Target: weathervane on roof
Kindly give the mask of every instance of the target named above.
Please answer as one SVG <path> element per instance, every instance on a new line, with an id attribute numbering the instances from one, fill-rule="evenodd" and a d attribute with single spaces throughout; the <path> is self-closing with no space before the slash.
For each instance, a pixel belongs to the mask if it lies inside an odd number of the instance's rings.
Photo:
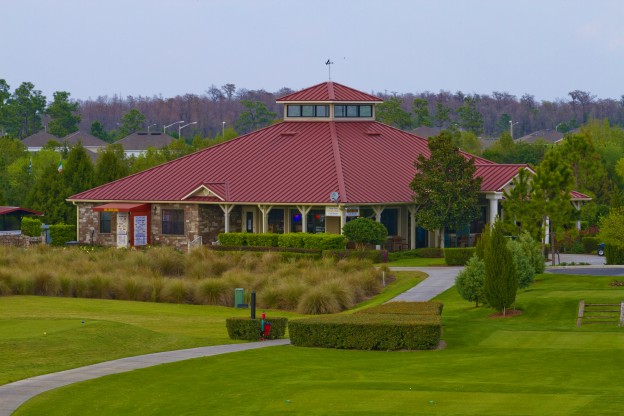
<path id="1" fill-rule="evenodd" d="M 335 63 L 333 62 L 329 59 L 328 59 L 325 64 L 328 66 L 329 77 L 329 81 L 331 81 L 331 65 Z"/>

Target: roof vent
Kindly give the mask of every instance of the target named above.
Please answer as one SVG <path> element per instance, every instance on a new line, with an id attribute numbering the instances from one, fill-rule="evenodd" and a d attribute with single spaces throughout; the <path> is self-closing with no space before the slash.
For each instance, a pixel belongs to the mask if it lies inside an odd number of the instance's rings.
<path id="1" fill-rule="evenodd" d="M 364 133 L 370 136 L 380 136 L 381 134 L 381 132 L 377 131 L 368 131 Z"/>

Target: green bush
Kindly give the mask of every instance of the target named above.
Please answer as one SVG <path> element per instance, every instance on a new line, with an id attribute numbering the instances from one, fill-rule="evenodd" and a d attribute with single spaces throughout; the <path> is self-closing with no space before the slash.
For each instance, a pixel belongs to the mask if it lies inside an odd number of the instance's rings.
<path id="1" fill-rule="evenodd" d="M 476 255 L 467 262 L 466 266 L 457 276 L 455 280 L 455 287 L 462 298 L 468 301 L 475 302 L 475 306 L 479 307 L 479 300 L 483 303 L 485 299 L 484 290 L 485 262 Z"/>
<path id="2" fill-rule="evenodd" d="M 226 325 L 230 339 L 257 341 L 261 338 L 261 319 L 254 319 L 243 317 L 226 318 Z M 284 336 L 286 330 L 288 319 L 284 317 L 267 317 L 266 322 L 271 322 L 271 330 L 267 339 L 276 339 Z"/>
<path id="3" fill-rule="evenodd" d="M 301 233 L 306 235 L 303 236 L 304 248 L 309 249 L 332 250 L 340 250 L 346 248 L 346 239 L 344 236 L 337 234 L 331 234 L 325 233 L 313 234 Z"/>
<path id="4" fill-rule="evenodd" d="M 267 233 L 255 234 L 248 233 L 246 236 L 246 241 L 248 246 L 261 247 L 277 247 L 278 243 L 278 234 L 271 233 Z"/>
<path id="5" fill-rule="evenodd" d="M 41 236 L 42 232 L 41 228 L 42 224 L 41 220 L 37 218 L 23 217 L 21 224 L 21 228 L 22 234 L 31 237 L 37 237 Z"/>
<path id="6" fill-rule="evenodd" d="M 541 243 L 535 240 L 528 231 L 524 231 L 517 240 L 520 244 L 524 252 L 528 257 L 530 262 L 533 267 L 535 274 L 540 274 L 544 272 L 545 268 L 545 259 L 541 251 Z"/>
<path id="7" fill-rule="evenodd" d="M 355 312 L 358 314 L 378 314 L 419 315 L 441 315 L 443 307 L 443 303 L 438 301 L 429 301 L 425 302 L 390 302 Z"/>
<path id="8" fill-rule="evenodd" d="M 388 233 L 386 227 L 381 223 L 368 218 L 357 218 L 350 221 L 345 224 L 342 231 L 349 241 L 354 242 L 357 249 L 363 249 L 367 243 L 375 245 L 383 244 L 386 240 Z"/>
<path id="9" fill-rule="evenodd" d="M 533 282 L 536 273 L 529 257 L 528 257 L 519 241 L 510 240 L 506 243 L 512 255 L 512 260 L 518 279 L 518 288 L 526 288 Z"/>
<path id="10" fill-rule="evenodd" d="M 443 258 L 444 256 L 444 249 L 440 248 L 417 248 L 419 249 L 415 249 L 415 250 L 420 257 L 427 258 Z"/>
<path id="11" fill-rule="evenodd" d="M 285 234 L 280 234 L 278 237 L 278 247 L 299 248 L 304 248 L 304 233 L 289 233 Z"/>
<path id="12" fill-rule="evenodd" d="M 448 266 L 464 266 L 468 261 L 475 253 L 475 247 L 471 247 L 469 248 L 445 248 L 444 253 L 445 261 Z"/>
<path id="13" fill-rule="evenodd" d="M 59 224 L 49 226 L 49 234 L 52 241 L 51 242 L 52 245 L 61 246 L 67 242 L 76 240 L 76 227 L 72 225 Z"/>
<path id="14" fill-rule="evenodd" d="M 352 250 L 346 249 L 344 250 L 323 250 L 322 255 L 324 257 L 331 257 L 335 258 L 339 260 L 344 259 L 352 259 L 369 260 L 375 263 L 382 263 L 387 262 L 389 257 L 389 253 L 385 250 Z"/>
<path id="15" fill-rule="evenodd" d="M 605 256 L 607 265 L 620 265 L 624 264 L 624 250 L 610 245 L 605 245 Z"/>
<path id="16" fill-rule="evenodd" d="M 374 350 L 418 350 L 433 349 L 437 347 L 440 341 L 441 333 L 441 317 L 434 315 L 425 315 L 421 316 L 411 315 L 385 314 L 354 314 L 352 315 L 336 315 L 306 319 L 291 320 L 288 325 L 291 344 L 298 346 L 349 349 Z"/>
<path id="17" fill-rule="evenodd" d="M 583 237 L 582 239 L 582 243 L 584 251 L 584 253 L 591 253 L 597 251 L 599 243 L 599 239 L 596 237 Z"/>
<path id="18" fill-rule="evenodd" d="M 228 246 L 243 246 L 247 245 L 247 239 L 248 233 L 220 233 L 218 236 L 218 240 L 221 245 Z"/>

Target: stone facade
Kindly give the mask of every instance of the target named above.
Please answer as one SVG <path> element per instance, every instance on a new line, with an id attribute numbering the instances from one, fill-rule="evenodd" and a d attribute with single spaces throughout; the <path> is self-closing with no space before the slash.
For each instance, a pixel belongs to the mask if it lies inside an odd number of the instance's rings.
<path id="1" fill-rule="evenodd" d="M 116 246 L 117 236 L 116 232 L 117 226 L 116 215 L 111 215 L 111 233 L 100 233 L 100 224 L 99 226 L 100 213 L 92 210 L 94 206 L 102 204 L 96 203 L 78 203 L 79 216 L 78 233 L 78 240 L 80 243 L 100 245 L 103 246 Z"/>
<path id="2" fill-rule="evenodd" d="M 210 244 L 218 240 L 218 234 L 225 231 L 225 218 L 223 210 L 218 205 L 199 205 L 199 229 L 202 236 L 203 244 Z M 242 208 L 239 206 L 235 206 L 230 213 L 230 232 L 242 232 Z"/>
<path id="3" fill-rule="evenodd" d="M 19 234 L 0 234 L 0 246 L 8 246 L 23 247 L 27 247 L 40 244 L 44 242 L 44 237 L 31 237 Z"/>

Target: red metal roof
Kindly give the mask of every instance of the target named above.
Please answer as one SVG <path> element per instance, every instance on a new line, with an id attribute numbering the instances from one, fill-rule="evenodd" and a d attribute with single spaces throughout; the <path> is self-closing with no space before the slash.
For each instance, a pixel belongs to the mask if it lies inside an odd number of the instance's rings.
<path id="1" fill-rule="evenodd" d="M 520 170 L 528 168 L 528 166 L 524 164 L 484 164 L 476 163 L 477 170 L 475 175 L 482 178 L 481 190 L 484 192 L 499 192 L 503 190 L 504 186 L 510 183 Z"/>
<path id="2" fill-rule="evenodd" d="M 580 192 L 574 190 L 570 192 L 571 196 L 571 199 L 574 200 L 586 200 L 588 201 L 592 199 L 591 197 Z"/>
<path id="3" fill-rule="evenodd" d="M 288 95 L 282 97 L 277 100 L 277 103 L 310 101 L 311 102 L 332 102 L 337 101 L 360 102 L 383 102 L 383 100 L 377 97 L 331 81 L 327 81 Z"/>
<path id="4" fill-rule="evenodd" d="M 15 213 L 21 215 L 32 215 L 43 216 L 44 214 L 40 212 L 20 207 L 10 206 L 0 206 L 0 215 L 10 214 L 11 213 Z"/>
<path id="5" fill-rule="evenodd" d="M 341 203 L 355 204 L 404 203 L 412 202 L 412 193 L 408 185 L 416 173 L 414 162 L 419 154 L 430 155 L 427 140 L 395 128 L 371 121 L 337 122 L 291 122 L 285 121 L 133 175 L 72 196 L 71 201 L 130 201 L 134 202 L 181 201 L 245 203 L 300 204 L 328 204 L 330 192 L 339 192 Z M 479 173 L 484 175 L 483 191 L 497 190 L 514 176 L 523 165 L 498 165 L 484 159 L 475 157 Z M 196 192 L 203 185 L 224 200 Z"/>

